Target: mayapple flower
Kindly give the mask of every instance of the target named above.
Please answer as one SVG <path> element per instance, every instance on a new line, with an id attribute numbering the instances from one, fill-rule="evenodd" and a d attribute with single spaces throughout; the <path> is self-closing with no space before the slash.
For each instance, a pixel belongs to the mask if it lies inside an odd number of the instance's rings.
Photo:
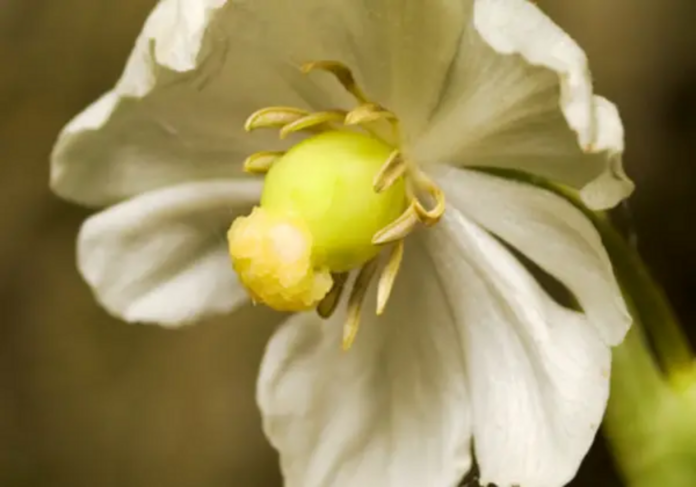
<path id="1" fill-rule="evenodd" d="M 500 169 L 532 174 L 573 191 L 592 209 L 610 208 L 633 190 L 622 169 L 623 129 L 615 106 L 594 94 L 584 51 L 532 3 L 523 0 L 162 0 L 152 12 L 117 85 L 64 128 L 53 153 L 51 183 L 57 194 L 85 205 L 108 207 L 85 222 L 78 239 L 78 266 L 104 308 L 125 320 L 174 326 L 237 309 L 249 301 L 292 313 L 269 342 L 257 385 L 266 436 L 279 452 L 285 482 L 288 487 L 454 487 L 477 462 L 481 482 L 502 486 L 547 487 L 564 485 L 574 476 L 596 433 L 607 402 L 611 347 L 621 342 L 631 321 L 598 233 L 582 212 L 557 193 L 502 174 Z M 532 276 L 520 254 L 570 290 L 580 310 L 560 306 Z"/>

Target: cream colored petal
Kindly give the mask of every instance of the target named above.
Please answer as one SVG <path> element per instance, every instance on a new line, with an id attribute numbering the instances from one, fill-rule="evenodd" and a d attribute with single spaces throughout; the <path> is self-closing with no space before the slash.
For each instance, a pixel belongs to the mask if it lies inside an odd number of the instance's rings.
<path id="1" fill-rule="evenodd" d="M 526 0 L 475 0 L 473 10 L 473 22 L 462 36 L 457 57 L 439 107 L 432 119 L 429 128 L 410 150 L 415 159 L 471 166 L 489 166 L 511 168 L 538 174 L 579 189 L 586 204 L 595 209 L 611 207 L 631 193 L 633 185 L 623 172 L 621 158 L 624 147 L 623 128 L 616 107 L 605 99 L 594 95 L 586 57 L 578 45 L 532 3 Z"/>
<path id="2" fill-rule="evenodd" d="M 457 323 L 465 349 L 466 371 L 473 409 L 474 446 L 482 486 L 492 483 L 500 487 L 561 487 L 572 479 L 593 441 L 605 410 L 609 387 L 610 351 L 594 328 L 583 315 L 559 306 L 544 292 L 521 264 L 495 239 L 451 207 L 438 225 L 426 233 L 432 257 Z"/>
<path id="3" fill-rule="evenodd" d="M 88 205 L 110 204 L 142 192 L 188 181 L 241 176 L 241 163 L 251 152 L 282 149 L 292 142 L 281 142 L 274 131 L 259 131 L 249 136 L 243 129 L 243 122 L 252 112 L 267 106 L 292 106 L 317 110 L 353 107 L 355 102 L 328 73 L 301 74 L 299 65 L 312 60 L 336 60 L 349 64 L 369 95 L 400 114 L 406 134 L 418 131 L 435 106 L 464 21 L 464 4 L 458 0 L 310 0 L 302 2 L 207 0 L 162 0 L 150 15 L 116 87 L 70 123 L 60 135 L 52 156 L 51 186 L 59 195 Z"/>
<path id="4" fill-rule="evenodd" d="M 289 320 L 270 341 L 263 362 L 258 384 L 258 400 L 264 420 L 264 428 L 271 442 L 279 451 L 286 487 L 456 487 L 471 465 L 470 421 L 461 343 L 439 284 L 426 255 L 411 244 L 406 250 L 404 265 L 385 314 L 378 318 L 374 314 L 374 286 L 369 294 L 372 298 L 363 309 L 363 320 L 355 342 L 348 352 L 341 351 L 342 327 L 346 312 L 343 308 L 327 321 L 322 321 L 314 314 L 297 315 Z"/>
<path id="5" fill-rule="evenodd" d="M 418 135 L 425 127 L 441 96 L 442 87 L 455 56 L 463 27 L 470 19 L 469 0 L 347 0 L 333 1 L 315 0 L 327 6 L 326 11 L 335 10 L 323 18 L 333 18 L 323 35 L 324 39 L 332 37 L 350 47 L 342 60 L 355 70 L 358 81 L 364 86 L 367 95 L 398 115 L 403 138 L 408 141 Z"/>
<path id="6" fill-rule="evenodd" d="M 449 202 L 468 217 L 515 248 L 561 282 L 572 292 L 592 324 L 596 327 L 607 344 L 614 345 L 621 343 L 632 322 L 607 254 L 597 230 L 581 212 L 566 200 L 546 190 L 522 182 L 509 180 L 470 170 L 447 168 L 439 173 L 438 182 L 445 191 Z"/>
<path id="7" fill-rule="evenodd" d="M 230 43 L 237 43 L 243 38 L 249 47 L 266 62 L 268 57 L 282 58 L 291 65 L 317 60 L 332 60 L 344 63 L 352 70 L 358 82 L 369 97 L 397 114 L 407 138 L 421 131 L 440 97 L 441 89 L 455 54 L 463 27 L 471 14 L 468 0 L 308 0 L 298 1 L 256 0 L 252 2 L 230 1 L 224 11 L 225 20 L 221 28 L 229 32 Z M 325 73 L 316 77 L 329 78 Z"/>
<path id="8" fill-rule="evenodd" d="M 100 303 L 112 314 L 130 322 L 158 323 L 167 326 L 176 326 L 196 321 L 205 317 L 229 312 L 248 300 L 248 296 L 237 280 L 228 255 L 225 233 L 234 218 L 249 211 L 260 195 L 262 185 L 256 181 L 232 181 L 191 183 L 150 192 L 112 207 L 89 218 L 83 225 L 78 238 L 78 267 Z"/>
<path id="9" fill-rule="evenodd" d="M 68 124 L 60 135 L 52 154 L 51 187 L 61 196 L 87 205 L 107 205 L 133 196 L 142 192 L 190 181 L 243 176 L 242 163 L 249 154 L 261 150 L 280 150 L 290 143 L 278 141 L 276 132 L 262 131 L 249 135 L 243 129 L 244 120 L 253 112 L 268 105 L 286 105 L 303 107 L 339 104 L 348 98 L 334 82 L 326 77 L 307 77 L 299 71 L 299 53 L 292 58 L 279 38 L 274 46 L 266 43 L 265 19 L 247 11 L 245 3 L 220 0 L 162 0 L 150 15 L 130 57 L 122 76 L 114 88 Z"/>

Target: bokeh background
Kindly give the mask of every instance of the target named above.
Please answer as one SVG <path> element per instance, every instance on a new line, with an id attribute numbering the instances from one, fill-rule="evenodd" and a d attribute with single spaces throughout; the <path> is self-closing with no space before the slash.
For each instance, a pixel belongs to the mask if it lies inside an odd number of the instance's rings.
<path id="1" fill-rule="evenodd" d="M 175 332 L 151 327 L 127 325 L 108 317 L 94 302 L 74 268 L 74 241 L 79 225 L 89 212 L 58 200 L 47 189 L 49 154 L 57 133 L 68 119 L 114 83 L 146 15 L 157 0 L 0 0 L 0 487 L 169 487 L 280 486 L 275 455 L 262 437 L 253 391 L 258 362 L 273 325 L 251 329 L 223 318 Z M 538 3 L 581 43 L 590 57 L 598 91 L 619 104 L 627 131 L 627 170 L 639 188 L 629 205 L 640 251 L 669 294 L 683 322 L 692 325 L 696 311 L 696 235 L 694 218 L 696 181 L 696 3 L 692 0 L 546 0 Z M 598 439 L 573 486 L 620 486 L 602 438 Z"/>

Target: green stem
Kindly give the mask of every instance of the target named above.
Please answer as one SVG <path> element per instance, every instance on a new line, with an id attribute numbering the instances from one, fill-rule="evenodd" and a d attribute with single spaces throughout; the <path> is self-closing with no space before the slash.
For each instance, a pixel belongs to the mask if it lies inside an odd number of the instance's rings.
<path id="1" fill-rule="evenodd" d="M 651 446 L 656 439 L 654 429 L 656 412 L 660 411 L 663 398 L 672 394 L 672 390 L 663 379 L 661 372 L 656 365 L 644 339 L 642 331 L 639 326 L 634 326 L 628 334 L 622 344 L 614 349 L 612 366 L 611 393 L 603 424 L 603 430 L 610 443 L 613 455 L 622 474 L 631 486 L 637 485 L 636 481 L 645 476 L 645 471 L 652 472 L 659 456 Z"/>
<path id="2" fill-rule="evenodd" d="M 688 340 L 678 323 L 674 313 L 663 291 L 654 281 L 637 253 L 618 233 L 604 217 L 594 215 L 593 220 L 601 235 L 614 267 L 620 283 L 633 307 L 633 314 L 644 328 L 654 345 L 659 359 L 670 379 L 677 381 L 684 373 L 690 373 L 695 358 Z"/>
<path id="3" fill-rule="evenodd" d="M 636 251 L 626 243 L 603 215 L 593 218 L 611 259 L 618 279 L 624 291 L 626 301 L 634 318 L 634 325 L 622 344 L 614 349 L 610 398 L 603 427 L 617 463 L 628 485 L 632 487 L 690 487 L 694 485 L 694 442 L 693 403 L 689 396 L 693 392 L 694 374 L 693 354 L 687 338 L 682 331 L 664 293 L 652 279 Z M 659 368 L 645 339 L 645 333 L 650 335 L 669 382 L 665 381 L 663 372 Z"/>
<path id="4" fill-rule="evenodd" d="M 662 372 L 657 365 L 645 340 L 640 320 L 627 335 L 623 343 L 614 349 L 610 396 L 603 425 L 603 431 L 610 445 L 614 459 L 627 485 L 631 487 L 693 487 L 696 483 L 696 426 L 694 414 L 696 404 L 693 395 L 693 376 L 690 382 L 691 387 L 674 387 L 665 381 Z M 685 379 L 682 385 L 688 385 Z"/>

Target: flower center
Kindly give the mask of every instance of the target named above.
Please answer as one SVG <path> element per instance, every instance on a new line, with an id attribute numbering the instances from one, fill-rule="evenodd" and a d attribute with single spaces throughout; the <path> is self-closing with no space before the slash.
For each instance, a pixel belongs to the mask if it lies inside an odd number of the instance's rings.
<path id="1" fill-rule="evenodd" d="M 389 133 L 398 141 L 399 125 L 396 116 L 385 108 L 367 99 L 356 83 L 349 69 L 340 63 L 327 61 L 306 64 L 302 69 L 307 72 L 317 69 L 330 72 L 360 103 L 352 111 L 334 110 L 312 113 L 292 107 L 271 107 L 260 110 L 250 116 L 245 125 L 248 131 L 261 128 L 279 128 L 281 139 L 299 130 L 315 133 L 286 152 L 262 152 L 251 155 L 244 163 L 245 171 L 266 175 L 260 206 L 255 208 L 250 215 L 236 219 L 228 232 L 229 249 L 234 269 L 254 300 L 281 311 L 298 311 L 315 309 L 321 317 L 330 317 L 339 302 L 350 272 L 359 269 L 348 298 L 348 312 L 344 328 L 343 348 L 350 348 L 357 332 L 362 303 L 371 280 L 381 267 L 377 295 L 377 315 L 384 310 L 401 263 L 405 237 L 419 225 L 432 226 L 442 216 L 445 207 L 444 194 L 416 165 L 406 160 L 401 151 L 379 134 Z"/>

